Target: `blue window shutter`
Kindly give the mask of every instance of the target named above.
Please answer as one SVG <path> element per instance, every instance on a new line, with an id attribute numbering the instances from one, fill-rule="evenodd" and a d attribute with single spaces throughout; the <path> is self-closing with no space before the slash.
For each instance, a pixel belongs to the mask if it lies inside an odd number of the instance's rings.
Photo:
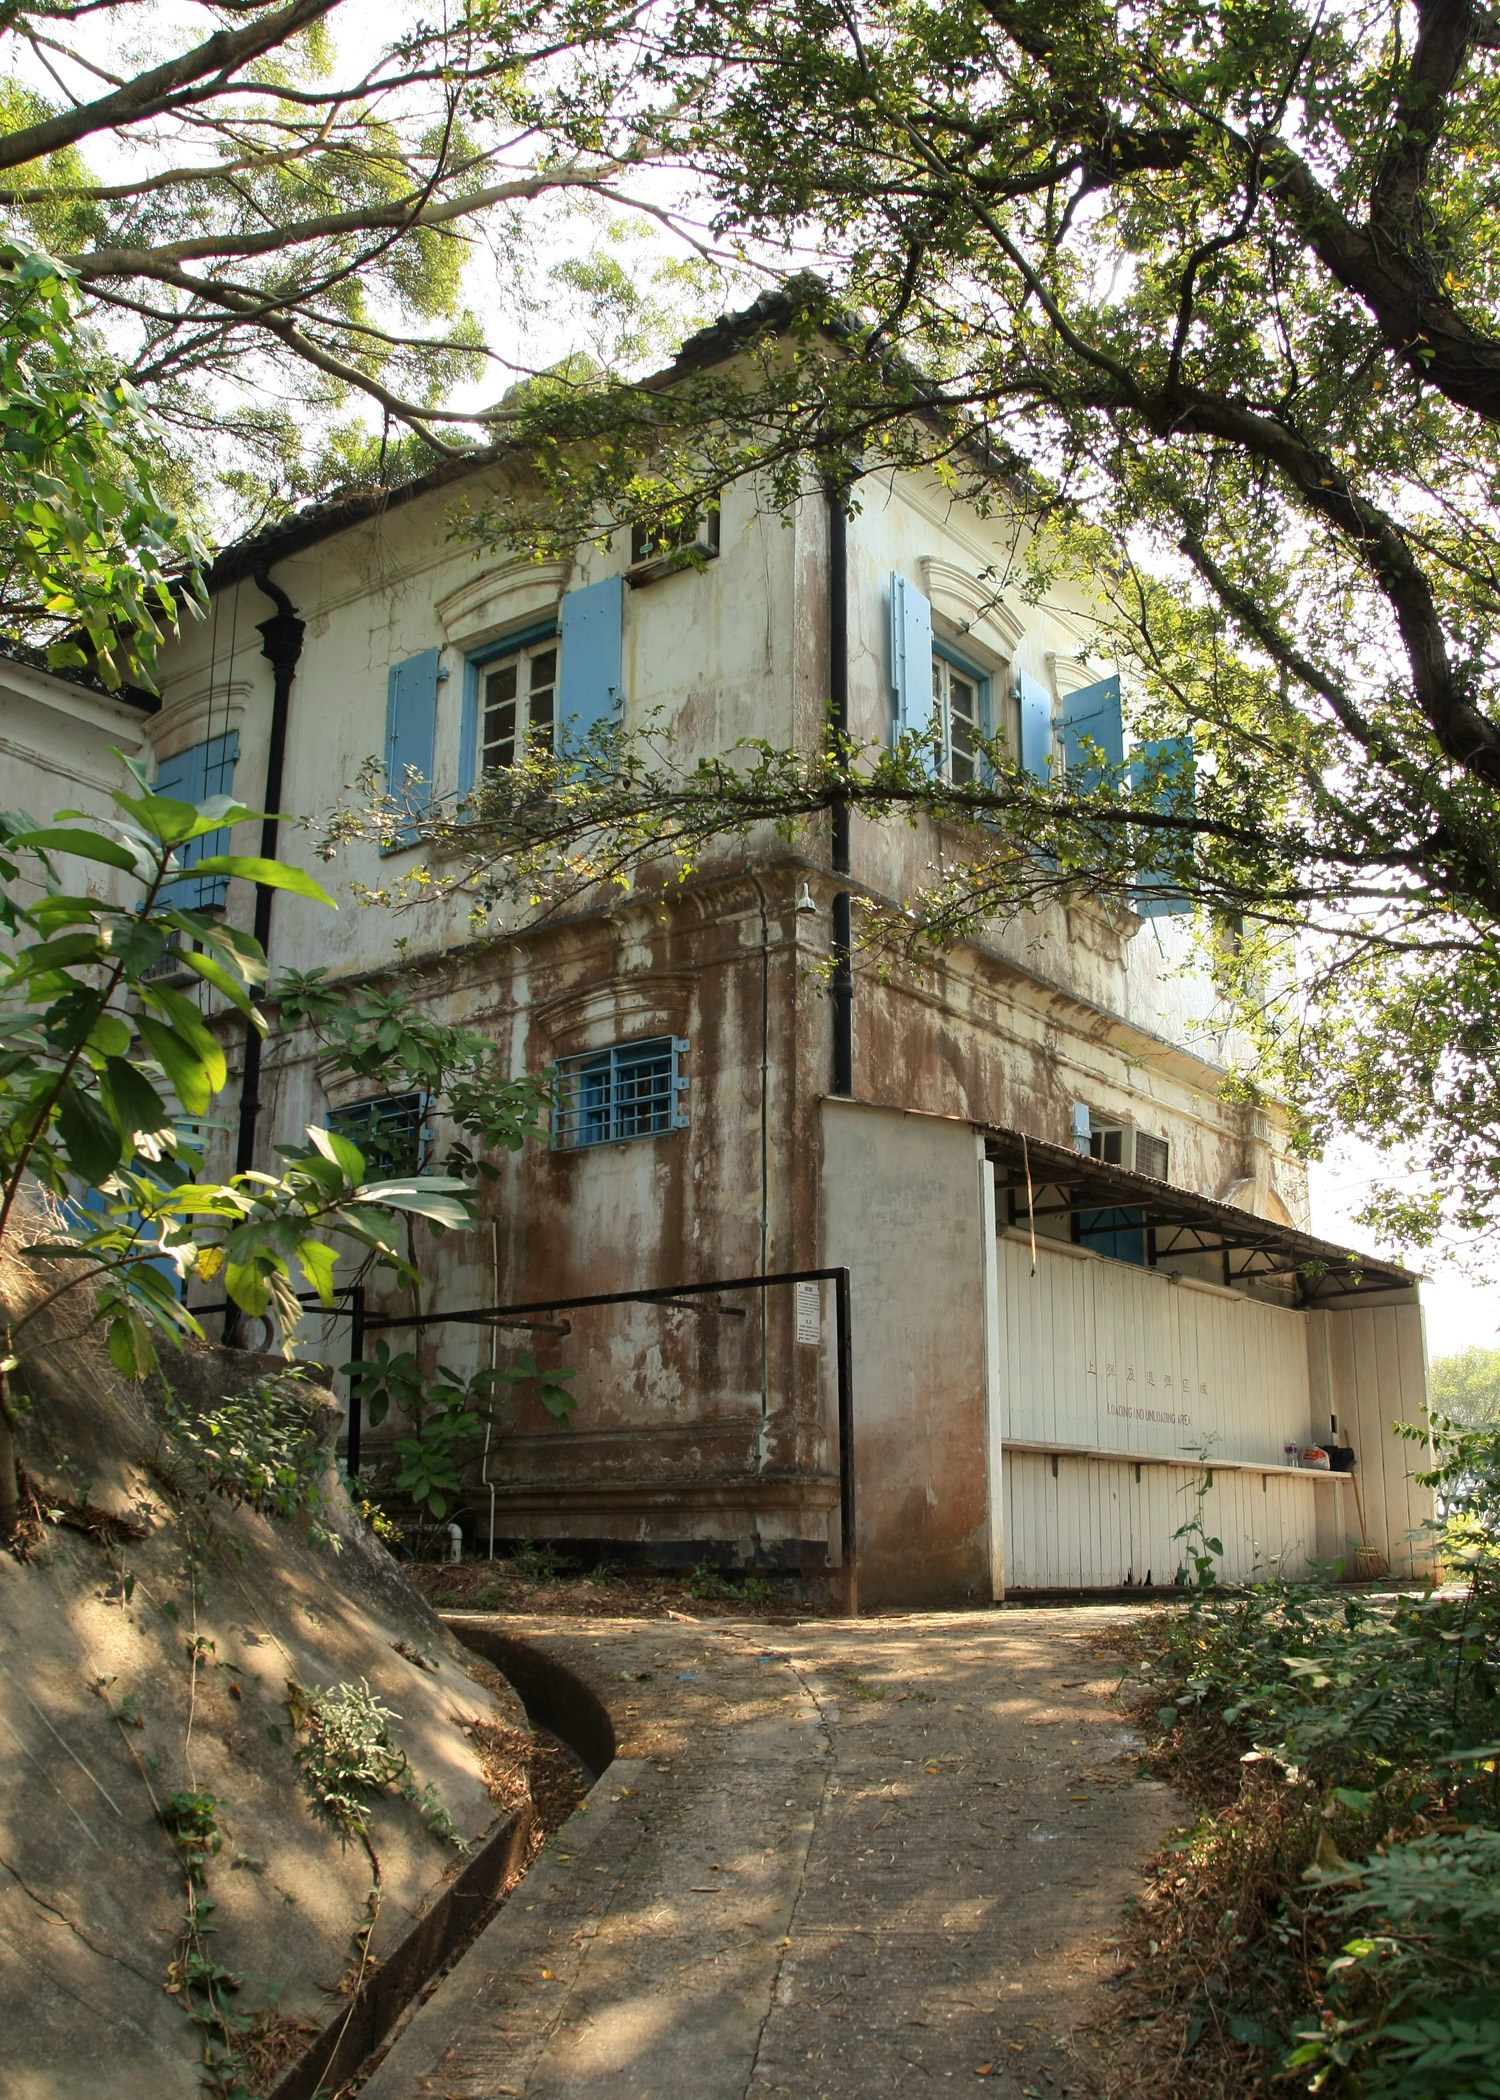
<path id="1" fill-rule="evenodd" d="M 1052 706 L 1050 693 L 1042 683 L 1023 670 L 1018 675 L 1020 711 L 1020 758 L 1023 768 L 1045 784 L 1051 778 L 1052 728 Z"/>
<path id="2" fill-rule="evenodd" d="M 895 699 L 893 741 L 904 732 L 919 735 L 930 734 L 933 720 L 931 607 L 926 597 L 899 572 L 892 572 L 889 589 L 890 635 L 890 680 Z"/>
<path id="3" fill-rule="evenodd" d="M 623 698 L 622 674 L 623 577 L 614 576 L 566 593 L 561 601 L 558 715 L 565 743 L 576 749 L 599 724 L 618 721 Z"/>
<path id="4" fill-rule="evenodd" d="M 1195 771 L 1193 742 L 1189 737 L 1143 741 L 1131 759 L 1131 781 L 1137 789 L 1155 780 L 1155 806 L 1189 813 L 1194 806 Z M 1175 844 L 1159 850 L 1155 858 L 1146 844 L 1138 862 L 1139 881 L 1132 893 L 1131 904 L 1140 916 L 1150 918 L 1186 913 L 1193 909 L 1192 902 L 1174 889 L 1168 870 L 1173 853 L 1189 849 Z"/>
<path id="5" fill-rule="evenodd" d="M 1071 1135 L 1074 1150 L 1087 1155 L 1090 1150 L 1091 1128 L 1091 1111 L 1086 1103 L 1074 1102 L 1072 1106 Z"/>
<path id="6" fill-rule="evenodd" d="M 385 768 L 388 793 L 416 816 L 424 815 L 431 805 L 435 755 L 439 650 L 432 648 L 389 668 L 388 681 Z M 408 787 L 407 774 L 409 767 L 421 778 Z M 404 831 L 395 844 L 410 843 L 411 832 Z"/>
<path id="7" fill-rule="evenodd" d="M 238 731 L 231 731 L 200 743 L 159 763 L 154 784 L 155 793 L 199 804 L 213 795 L 231 794 L 238 751 Z M 190 910 L 223 906 L 227 895 L 228 877 L 210 876 L 193 879 L 187 876 L 169 887 L 168 900 L 177 907 Z M 229 827 L 221 827 L 178 848 L 178 864 L 187 872 L 203 857 L 225 853 L 229 846 Z"/>
<path id="8" fill-rule="evenodd" d="M 1067 772 L 1084 792 L 1100 784 L 1104 766 L 1119 768 L 1124 765 L 1124 751 L 1120 680 L 1116 674 L 1103 680 L 1064 695 L 1061 740 Z"/>

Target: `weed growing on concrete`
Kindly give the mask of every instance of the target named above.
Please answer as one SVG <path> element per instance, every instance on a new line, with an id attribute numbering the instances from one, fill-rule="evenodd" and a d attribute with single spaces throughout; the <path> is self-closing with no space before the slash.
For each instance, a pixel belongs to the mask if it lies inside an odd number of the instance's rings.
<path id="1" fill-rule="evenodd" d="M 203 2036 L 204 2089 L 218 2100 L 237 2100 L 249 2090 L 237 2044 L 253 2023 L 250 2017 L 235 2011 L 230 1997 L 241 1988 L 242 1980 L 215 1959 L 211 1948 L 217 1904 L 204 1892 L 206 1863 L 221 1851 L 223 1838 L 218 1819 L 221 1804 L 211 1790 L 190 1788 L 167 1791 L 158 1800 L 157 1813 L 182 1862 L 186 1887 L 186 1909 L 174 1956 L 168 1967 L 166 1989 L 178 1999 L 186 2015 Z"/>
<path id="2" fill-rule="evenodd" d="M 689 1595 L 699 1599 L 728 1598 L 739 1594 L 733 1585 L 728 1582 L 711 1566 L 704 1561 L 693 1565 L 684 1579 L 684 1586 Z"/>
<path id="3" fill-rule="evenodd" d="M 378 1878 L 378 1864 L 368 1834 L 370 1804 L 383 1793 L 393 1792 L 416 1807 L 435 1836 L 462 1848 L 465 1844 L 431 1783 L 420 1789 L 406 1753 L 391 1739 L 390 1723 L 400 1717 L 380 1704 L 367 1681 L 310 1689 L 288 1680 L 285 1699 L 298 1741 L 294 1754 L 316 1808 L 347 1835 L 360 1841 L 369 1853 Z"/>
<path id="4" fill-rule="evenodd" d="M 332 1539 L 324 1518 L 331 1455 L 321 1433 L 318 1410 L 303 1382 L 291 1372 L 260 1385 L 252 1395 L 223 1398 L 210 1411 L 200 1412 L 169 1390 L 164 1414 L 174 1441 L 212 1493 L 236 1505 L 247 1505 L 282 1522 L 305 1521 L 309 1543 L 322 1547 Z"/>

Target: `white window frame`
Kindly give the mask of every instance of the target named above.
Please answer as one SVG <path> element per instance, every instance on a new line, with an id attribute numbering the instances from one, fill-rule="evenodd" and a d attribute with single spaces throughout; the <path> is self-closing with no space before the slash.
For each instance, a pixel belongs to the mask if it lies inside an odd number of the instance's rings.
<path id="1" fill-rule="evenodd" d="M 486 772 L 510 770 L 535 753 L 537 744 L 531 714 L 531 700 L 535 690 L 530 675 L 533 664 L 550 655 L 552 672 L 550 685 L 544 687 L 550 701 L 546 722 L 545 753 L 554 752 L 557 726 L 561 636 L 555 631 L 501 648 L 474 665 L 478 682 L 475 724 L 475 778 L 482 778 Z M 511 702 L 490 702 L 489 683 L 512 663 L 516 670 L 516 694 Z M 514 706 L 513 728 L 509 740 L 489 737 L 491 707 Z M 510 743 L 510 757 L 493 760 L 488 754 L 504 740 Z"/>

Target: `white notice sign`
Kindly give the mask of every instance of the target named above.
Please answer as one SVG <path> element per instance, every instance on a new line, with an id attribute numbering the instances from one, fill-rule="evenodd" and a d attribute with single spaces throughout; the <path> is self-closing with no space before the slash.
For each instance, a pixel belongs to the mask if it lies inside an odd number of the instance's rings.
<path id="1" fill-rule="evenodd" d="M 799 1344 L 818 1345 L 820 1338 L 821 1317 L 820 1312 L 820 1286 L 815 1282 L 799 1282 L 796 1286 L 796 1339 Z"/>

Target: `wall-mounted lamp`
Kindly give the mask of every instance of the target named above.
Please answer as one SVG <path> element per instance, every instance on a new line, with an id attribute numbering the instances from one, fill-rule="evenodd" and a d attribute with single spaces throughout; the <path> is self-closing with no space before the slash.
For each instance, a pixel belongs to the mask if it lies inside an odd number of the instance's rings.
<path id="1" fill-rule="evenodd" d="M 805 880 L 795 906 L 797 913 L 816 913 L 818 907 L 811 893 L 809 882 Z"/>

